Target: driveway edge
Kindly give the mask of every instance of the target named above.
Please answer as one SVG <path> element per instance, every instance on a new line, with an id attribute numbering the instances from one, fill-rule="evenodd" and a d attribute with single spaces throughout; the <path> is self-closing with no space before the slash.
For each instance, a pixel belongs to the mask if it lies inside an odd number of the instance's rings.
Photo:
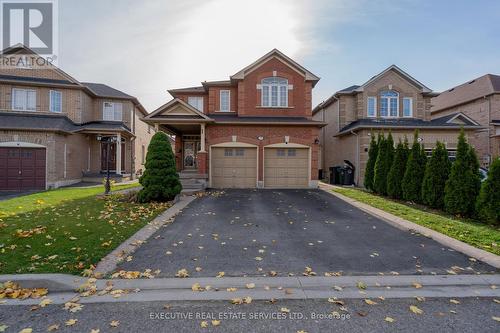
<path id="1" fill-rule="evenodd" d="M 115 270 L 120 260 L 124 257 L 134 252 L 140 245 L 137 244 L 145 241 L 155 233 L 160 227 L 169 222 L 196 198 L 195 196 L 181 196 L 176 203 L 158 216 L 120 245 L 114 250 L 103 258 L 98 264 L 95 270 L 95 274 L 99 275 L 100 274 L 105 275 L 110 273 Z"/>
<path id="2" fill-rule="evenodd" d="M 320 183 L 320 189 L 377 218 L 378 218 L 399 229 L 405 231 L 414 231 L 432 239 L 447 247 L 488 264 L 496 268 L 500 268 L 500 256 L 491 253 L 480 249 L 448 236 L 436 231 L 409 221 L 389 213 L 333 191 L 331 191 L 337 187 L 328 184 Z"/>

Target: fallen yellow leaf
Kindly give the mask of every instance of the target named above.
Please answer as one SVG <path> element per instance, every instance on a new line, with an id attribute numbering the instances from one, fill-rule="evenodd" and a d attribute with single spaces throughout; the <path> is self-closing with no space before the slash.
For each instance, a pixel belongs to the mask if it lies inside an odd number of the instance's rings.
<path id="1" fill-rule="evenodd" d="M 202 321 L 200 324 L 201 327 L 203 328 L 207 328 L 208 326 L 208 322 L 206 321 Z"/>
<path id="2" fill-rule="evenodd" d="M 411 311 L 416 314 L 420 314 L 419 315 L 423 313 L 423 310 L 420 309 L 416 306 L 412 305 L 409 307 L 410 311 Z"/>
<path id="3" fill-rule="evenodd" d="M 221 322 L 218 320 L 212 320 L 211 322 L 213 326 L 219 326 Z"/>
<path id="4" fill-rule="evenodd" d="M 33 329 L 32 331 L 32 328 L 25 328 L 20 331 L 18 332 L 21 333 L 32 333 Z"/>
<path id="5" fill-rule="evenodd" d="M 460 304 L 460 301 L 459 301 L 455 299 L 450 299 L 450 303 L 456 304 Z"/>
<path id="6" fill-rule="evenodd" d="M 393 323 L 395 320 L 392 318 L 387 316 L 384 320 L 387 322 Z"/>
<path id="7" fill-rule="evenodd" d="M 255 288 L 255 284 L 253 283 L 250 283 L 246 284 L 246 286 L 247 289 L 251 289 Z"/>
<path id="8" fill-rule="evenodd" d="M 113 327 L 118 327 L 120 323 L 118 320 L 114 320 L 110 322 L 110 326 Z"/>
<path id="9" fill-rule="evenodd" d="M 290 311 L 291 310 L 285 307 L 283 307 L 279 310 L 284 313 L 289 313 Z"/>
<path id="10" fill-rule="evenodd" d="M 375 305 L 379 303 L 373 301 L 369 299 L 366 299 L 364 300 L 366 304 L 371 305 Z"/>
<path id="11" fill-rule="evenodd" d="M 72 326 L 76 324 L 78 320 L 79 319 L 70 319 L 64 323 L 66 324 L 64 325 L 68 326 Z"/>

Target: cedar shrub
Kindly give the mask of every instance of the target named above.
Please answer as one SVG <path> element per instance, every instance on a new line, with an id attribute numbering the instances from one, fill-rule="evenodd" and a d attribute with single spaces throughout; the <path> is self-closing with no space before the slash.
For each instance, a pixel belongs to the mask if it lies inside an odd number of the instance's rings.
<path id="1" fill-rule="evenodd" d="M 487 179 L 483 182 L 477 202 L 477 209 L 478 217 L 484 222 L 500 225 L 500 158 L 497 158 L 490 166 Z"/>
<path id="2" fill-rule="evenodd" d="M 146 156 L 145 171 L 139 181 L 143 187 L 138 195 L 138 202 L 149 202 L 154 201 L 163 202 L 172 200 L 175 196 L 181 192 L 182 188 L 176 168 L 174 155 L 167 135 L 162 132 L 157 132 L 152 138 L 148 147 L 148 151 Z"/>
<path id="3" fill-rule="evenodd" d="M 422 182 L 425 170 L 426 160 L 425 152 L 422 145 L 418 141 L 418 130 L 416 130 L 414 134 L 414 138 L 411 150 L 409 155 L 405 172 L 402 183 L 403 198 L 408 201 L 415 202 L 421 202 L 421 192 Z"/>
<path id="4" fill-rule="evenodd" d="M 380 133 L 377 141 L 372 130 L 371 136 L 371 140 L 369 149 L 368 154 L 368 159 L 365 171 L 364 180 L 364 187 L 369 190 L 374 190 L 373 184 L 374 180 L 374 175 L 375 165 L 378 154 L 378 148 L 380 140 Z"/>
<path id="5" fill-rule="evenodd" d="M 402 189 L 402 180 L 404 176 L 405 171 L 409 153 L 408 141 L 405 136 L 404 142 L 399 141 L 398 145 L 395 152 L 395 156 L 390 170 L 388 175 L 387 184 L 387 191 L 389 196 L 396 199 L 401 199 L 403 194 Z"/>
<path id="6" fill-rule="evenodd" d="M 448 156 L 448 153 L 444 144 L 438 141 L 434 150 L 433 148 L 432 156 L 428 159 L 425 170 L 422 186 L 422 203 L 423 203 L 433 208 L 443 208 L 444 204 L 444 195 L 445 185 L 450 173 L 451 163 Z"/>

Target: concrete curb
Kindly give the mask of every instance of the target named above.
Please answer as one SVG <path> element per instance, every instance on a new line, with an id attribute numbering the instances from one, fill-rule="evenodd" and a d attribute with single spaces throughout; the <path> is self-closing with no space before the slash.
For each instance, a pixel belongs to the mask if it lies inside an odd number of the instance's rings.
<path id="1" fill-rule="evenodd" d="M 369 205 L 348 197 L 336 192 L 331 191 L 337 187 L 322 183 L 320 185 L 320 189 L 375 217 L 376 217 L 403 231 L 414 231 L 432 239 L 447 247 L 488 264 L 496 268 L 500 268 L 500 257 L 492 253 L 482 250 L 458 240 L 423 226 L 414 223 Z"/>
<path id="2" fill-rule="evenodd" d="M 135 251 L 139 245 L 138 243 L 145 241 L 150 237 L 161 227 L 168 222 L 179 213 L 197 197 L 191 196 L 177 196 L 174 202 L 176 203 L 141 229 L 106 256 L 99 262 L 94 273 L 106 275 L 110 273 L 116 269 L 117 265 L 121 259 Z"/>
<path id="3" fill-rule="evenodd" d="M 411 298 L 416 296 L 429 297 L 500 297 L 500 290 L 491 287 L 500 284 L 500 275 L 443 275 L 437 276 L 428 275 L 424 276 L 351 276 L 329 277 L 259 277 L 189 278 L 184 279 L 174 278 L 146 279 L 125 280 L 121 279 L 96 281 L 97 290 L 103 290 L 111 280 L 114 290 L 128 291 L 118 298 L 108 294 L 101 296 L 81 297 L 80 303 L 138 302 L 161 301 L 198 301 L 228 300 L 239 297 L 250 297 L 255 300 L 284 299 L 323 299 L 333 297 L 341 299 L 372 298 L 380 297 L 391 298 Z M 62 304 L 79 295 L 74 290 L 86 281 L 86 279 L 63 274 L 41 274 L 27 275 L 0 275 L 0 282 L 6 279 L 21 283 L 23 287 L 49 287 L 49 298 L 56 304 Z M 5 305 L 25 305 L 38 304 L 40 299 L 12 300 L 8 299 Z M 201 287 L 211 286 L 211 290 L 200 292 L 191 290 L 193 283 L 199 283 Z M 246 283 L 254 283 L 255 287 L 251 289 L 246 288 Z M 365 289 L 358 288 L 358 282 L 364 283 Z M 423 287 L 416 289 L 413 283 L 419 283 Z M 232 292 L 225 290 L 230 287 L 238 288 Z"/>

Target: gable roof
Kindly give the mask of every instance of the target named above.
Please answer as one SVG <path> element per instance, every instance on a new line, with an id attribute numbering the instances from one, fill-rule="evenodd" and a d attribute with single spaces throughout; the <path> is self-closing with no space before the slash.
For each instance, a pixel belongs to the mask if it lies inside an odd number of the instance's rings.
<path id="1" fill-rule="evenodd" d="M 500 93 L 500 75 L 487 74 L 452 88 L 443 92 L 436 97 L 432 99 L 432 103 L 431 112 L 435 112 L 462 104 L 496 93 Z"/>
<path id="2" fill-rule="evenodd" d="M 433 91 L 432 90 L 417 80 L 397 66 L 393 64 L 378 74 L 369 79 L 369 80 L 356 89 L 356 91 L 363 91 L 364 86 L 365 87 L 374 81 L 385 75 L 388 72 L 392 70 L 396 72 L 411 82 L 416 86 L 421 89 L 423 93 L 430 93 Z"/>
<path id="3" fill-rule="evenodd" d="M 192 106 L 182 100 L 178 98 L 175 98 L 161 106 L 151 113 L 144 117 L 144 120 L 151 120 L 157 118 L 164 118 L 167 116 L 179 120 L 190 120 L 197 119 L 205 121 L 213 121 L 209 117 Z M 170 115 L 162 115 L 162 113 L 168 113 L 177 105 L 182 106 L 187 112 L 184 114 L 174 113 Z"/>
<path id="4" fill-rule="evenodd" d="M 433 119 L 430 121 L 426 121 L 421 119 L 411 118 L 365 118 L 359 119 L 343 127 L 335 136 L 340 136 L 348 134 L 352 131 L 362 128 L 375 128 L 386 129 L 397 128 L 414 129 L 418 128 L 425 129 L 458 129 L 462 128 L 469 129 L 480 129 L 482 128 L 477 122 L 466 116 L 462 113 L 458 112 L 446 116 Z M 454 121 L 460 118 L 460 122 L 456 122 Z"/>
<path id="5" fill-rule="evenodd" d="M 304 75 L 306 81 L 312 81 L 313 87 L 321 79 L 311 72 L 306 69 L 295 61 L 277 49 L 275 48 L 251 64 L 247 66 L 230 77 L 232 81 L 233 80 L 242 80 L 247 73 L 251 72 L 272 58 L 276 58 L 299 71 Z"/>

